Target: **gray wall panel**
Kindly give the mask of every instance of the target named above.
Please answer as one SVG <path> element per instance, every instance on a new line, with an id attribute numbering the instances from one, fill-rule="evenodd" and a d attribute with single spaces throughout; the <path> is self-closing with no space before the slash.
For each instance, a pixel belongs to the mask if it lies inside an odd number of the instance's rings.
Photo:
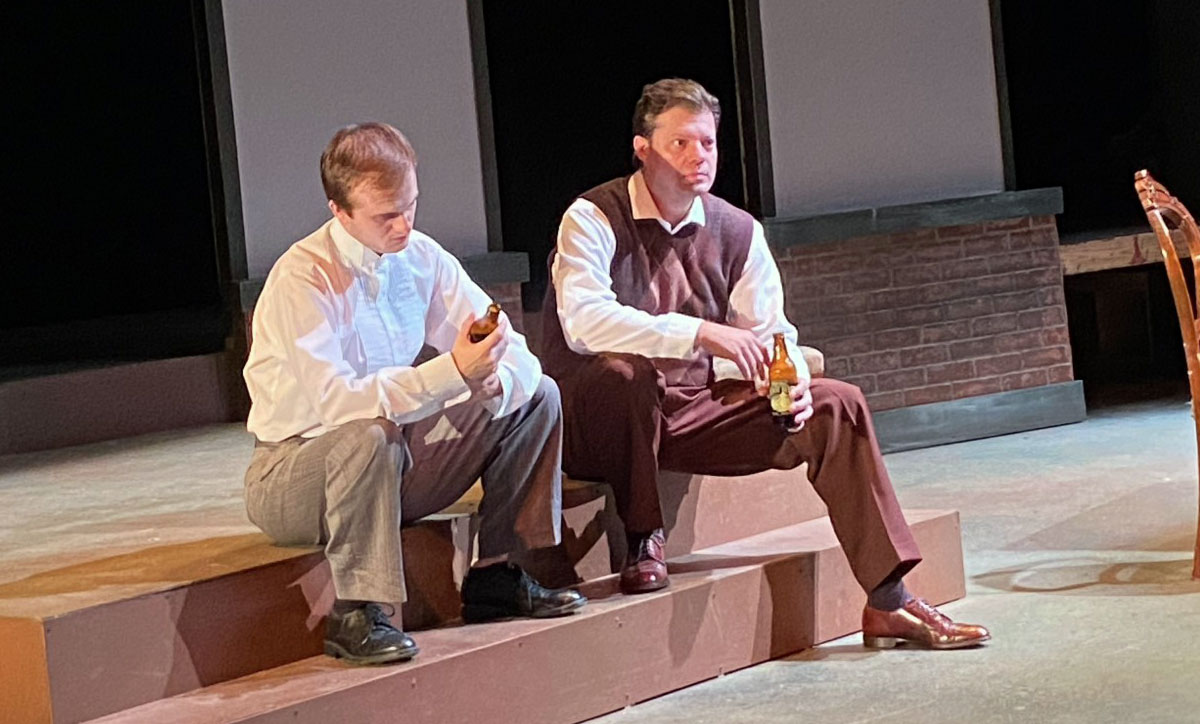
<path id="1" fill-rule="evenodd" d="M 988 0 L 760 0 L 777 210 L 778 217 L 942 199 L 1004 190 Z"/>
<path id="2" fill-rule="evenodd" d="M 319 154 L 336 128 L 360 120 L 382 120 L 396 125 L 410 137 L 420 157 L 419 179 L 421 188 L 417 225 L 461 257 L 488 251 L 466 2 L 397 2 L 389 0 L 223 0 L 250 277 L 264 276 L 280 253 L 329 217 L 317 172 Z"/>

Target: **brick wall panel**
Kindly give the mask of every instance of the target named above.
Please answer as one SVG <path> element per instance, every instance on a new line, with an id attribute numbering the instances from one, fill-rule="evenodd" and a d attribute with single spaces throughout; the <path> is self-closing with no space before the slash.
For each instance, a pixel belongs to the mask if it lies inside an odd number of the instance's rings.
<path id="1" fill-rule="evenodd" d="M 850 367 L 848 358 L 842 357 L 834 357 L 826 353 L 825 366 L 825 372 L 826 376 L 837 379 L 843 379 L 850 374 Z M 824 348 L 821 349 L 824 353 Z"/>
<path id="2" fill-rule="evenodd" d="M 1040 331 L 1022 331 L 1008 334 L 998 335 L 994 338 L 997 352 L 1006 352 L 1039 348 L 1042 344 L 1042 335 Z"/>
<path id="3" fill-rule="evenodd" d="M 1070 341 L 1069 332 L 1067 327 L 1063 326 L 1042 330 L 1041 341 L 1044 346 L 1069 345 Z"/>
<path id="4" fill-rule="evenodd" d="M 953 399 L 954 393 L 953 385 L 949 384 L 905 390 L 904 395 L 905 406 L 927 404 L 938 402 L 942 402 Z"/>
<path id="5" fill-rule="evenodd" d="M 941 306 L 928 306 L 897 310 L 892 312 L 896 326 L 909 326 L 929 324 L 944 321 L 946 317 L 946 309 Z"/>
<path id="6" fill-rule="evenodd" d="M 955 398 L 960 398 L 977 396 L 997 393 L 1003 391 L 1000 378 L 983 378 L 961 382 L 957 382 L 953 384 Z"/>
<path id="7" fill-rule="evenodd" d="M 879 411 L 903 407 L 905 404 L 903 391 L 896 391 L 894 392 L 889 392 L 869 394 L 866 397 L 869 407 L 873 410 Z"/>
<path id="8" fill-rule="evenodd" d="M 950 360 L 950 351 L 947 344 L 934 345 L 910 348 L 900 350 L 900 361 L 902 367 L 922 367 L 926 365 L 946 362 Z"/>
<path id="9" fill-rule="evenodd" d="M 857 336 L 833 339 L 821 343 L 820 348 L 827 357 L 842 357 L 870 353 L 875 347 L 872 343 L 872 337 L 868 335 Z"/>
<path id="10" fill-rule="evenodd" d="M 876 390 L 875 375 L 850 375 L 844 378 L 844 381 L 854 385 L 860 388 L 864 394 L 873 394 Z"/>
<path id="11" fill-rule="evenodd" d="M 910 327 L 879 332 L 873 335 L 872 342 L 874 349 L 895 349 L 920 345 L 922 341 L 922 331 L 920 327 Z"/>
<path id="12" fill-rule="evenodd" d="M 892 391 L 924 386 L 926 382 L 926 371 L 922 369 L 909 369 L 890 372 L 881 372 L 876 375 L 876 389 L 881 392 Z"/>
<path id="13" fill-rule="evenodd" d="M 1048 385 L 1048 376 L 1045 369 L 1018 372 L 1007 375 L 1001 378 L 1001 386 L 1003 390 L 1025 389 L 1033 387 Z"/>
<path id="14" fill-rule="evenodd" d="M 850 357 L 851 369 L 853 375 L 873 373 L 894 370 L 901 367 L 899 351 L 889 350 Z"/>
<path id="15" fill-rule="evenodd" d="M 828 375 L 858 383 L 876 410 L 978 395 L 1071 380 L 1072 372 L 1056 225 L 1052 214 L 889 235 L 881 235 L 776 249 L 786 287 L 789 318 L 797 324 L 802 342 L 824 350 Z"/>
<path id="16" fill-rule="evenodd" d="M 952 241 L 939 241 L 916 248 L 911 255 L 910 259 L 914 263 L 937 262 L 952 259 L 963 258 L 963 245 L 961 241 L 954 240 Z"/>
<path id="17" fill-rule="evenodd" d="M 1045 306 L 1043 302 L 1043 290 L 1024 290 L 1022 291 L 998 295 L 993 298 L 995 311 L 999 313 L 1020 311 Z"/>
<path id="18" fill-rule="evenodd" d="M 818 314 L 825 317 L 840 316 L 862 313 L 867 311 L 869 298 L 866 293 L 834 296 L 818 300 L 816 306 Z"/>
<path id="19" fill-rule="evenodd" d="M 926 369 L 926 379 L 929 384 L 963 381 L 977 377 L 975 362 L 971 360 L 960 361 L 929 365 Z"/>
<path id="20" fill-rule="evenodd" d="M 1021 370 L 1023 366 L 1023 356 L 1020 352 L 996 356 L 980 358 L 974 361 L 975 369 L 978 376 L 983 377 L 997 376 Z"/>
<path id="21" fill-rule="evenodd" d="M 950 343 L 949 347 L 952 359 L 959 360 L 991 356 L 997 354 L 996 341 L 994 337 L 965 340 Z"/>
<path id="22" fill-rule="evenodd" d="M 1071 360 L 1070 348 L 1066 347 L 1051 347 L 1025 352 L 1023 361 L 1026 368 L 1043 367 L 1052 367 L 1070 364 Z"/>
<path id="23" fill-rule="evenodd" d="M 984 229 L 986 232 L 999 231 L 1006 231 L 1020 229 L 1025 229 L 1031 227 L 1031 218 L 1026 216 L 1008 219 L 991 221 L 984 223 Z"/>
<path id="24" fill-rule="evenodd" d="M 942 274 L 944 279 L 949 280 L 980 277 L 988 274 L 988 259 L 984 257 L 964 259 L 942 264 Z"/>
<path id="25" fill-rule="evenodd" d="M 989 258 L 989 270 L 994 274 L 1003 274 L 1015 271 L 1038 267 L 1034 262 L 1033 252 L 1027 251 L 1019 252 L 1001 255 L 994 255 Z"/>
<path id="26" fill-rule="evenodd" d="M 974 281 L 975 290 L 978 295 L 987 295 L 989 298 L 994 295 L 1007 292 L 1018 288 L 1016 281 L 1012 275 L 993 275 L 979 278 Z"/>
<path id="27" fill-rule="evenodd" d="M 1000 233 L 974 237 L 963 241 L 964 256 L 981 258 L 985 259 L 1004 253 L 1010 249 L 1008 233 Z"/>
<path id="28" fill-rule="evenodd" d="M 1018 330 L 1018 315 L 1010 313 L 974 318 L 971 323 L 971 329 L 973 336 L 985 336 Z"/>
<path id="29" fill-rule="evenodd" d="M 1061 305 L 1065 303 L 1064 292 L 1062 286 L 1047 287 L 1037 290 L 1038 296 L 1038 306 L 1048 306 Z"/>
<path id="30" fill-rule="evenodd" d="M 919 286 L 941 281 L 943 279 L 944 269 L 943 265 L 935 264 L 926 264 L 917 266 L 905 267 L 899 267 L 892 272 L 893 283 L 898 287 L 906 287 Z"/>
<path id="31" fill-rule="evenodd" d="M 948 320 L 971 319 L 992 314 L 994 310 L 993 300 L 989 297 L 980 297 L 956 302 L 947 306 L 945 315 Z"/>
<path id="32" fill-rule="evenodd" d="M 922 329 L 922 342 L 927 343 L 933 343 L 964 339 L 971 335 L 971 322 L 968 318 L 945 323 L 925 325 Z"/>
<path id="33" fill-rule="evenodd" d="M 1047 369 L 1048 381 L 1052 384 L 1071 381 L 1073 378 L 1073 370 L 1071 364 L 1066 364 Z"/>

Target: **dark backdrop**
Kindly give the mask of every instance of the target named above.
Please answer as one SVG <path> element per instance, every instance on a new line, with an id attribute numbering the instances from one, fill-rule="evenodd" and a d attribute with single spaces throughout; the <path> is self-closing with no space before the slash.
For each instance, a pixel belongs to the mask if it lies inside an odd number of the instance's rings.
<path id="1" fill-rule="evenodd" d="M 585 2 L 482 0 L 494 126 L 504 249 L 529 253 L 532 281 L 525 285 L 526 307 L 539 305 L 546 283 L 545 263 L 563 213 L 577 195 L 609 179 L 632 172 L 632 111 L 644 85 L 664 77 L 686 77 L 699 81 L 722 102 L 722 119 L 719 132 L 720 167 L 713 192 L 734 204 L 744 206 L 729 0 L 682 0 Z"/>
<path id="2" fill-rule="evenodd" d="M 2 66 L 10 131 L 4 138 L 6 170 L 4 255 L 0 268 L 0 363 L 13 364 L 80 358 L 128 358 L 201 351 L 221 345 L 220 296 L 201 99 L 202 92 L 192 2 L 106 2 L 91 3 L 15 3 L 6 8 Z"/>
<path id="3" fill-rule="evenodd" d="M 1097 237 L 1102 232 L 1145 227 L 1146 221 L 1133 188 L 1133 172 L 1146 167 L 1188 204 L 1200 208 L 1200 49 L 1200 4 L 1192 0 L 1145 0 L 1099 4 L 1090 0 L 1001 0 L 1017 188 L 1064 187 L 1064 212 L 1058 222 L 1063 237 Z"/>

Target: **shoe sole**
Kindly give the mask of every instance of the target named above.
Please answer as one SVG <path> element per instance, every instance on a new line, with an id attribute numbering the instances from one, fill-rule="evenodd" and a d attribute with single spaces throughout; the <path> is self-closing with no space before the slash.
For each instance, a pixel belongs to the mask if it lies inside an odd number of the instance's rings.
<path id="1" fill-rule="evenodd" d="M 481 604 L 463 604 L 462 616 L 465 623 L 480 623 L 522 618 L 554 618 L 568 615 L 582 607 L 588 602 L 584 596 L 578 600 L 555 608 L 528 614 L 515 613 L 511 609 Z"/>
<path id="2" fill-rule="evenodd" d="M 649 587 L 645 587 L 634 589 L 628 589 L 624 587 L 621 587 L 621 592 L 626 595 L 636 595 L 657 592 L 669 587 L 670 582 L 667 578 L 660 583 Z"/>
<path id="3" fill-rule="evenodd" d="M 880 637 L 864 635 L 863 640 L 865 648 L 880 649 L 893 649 L 899 645 L 906 644 L 922 648 L 934 650 L 950 650 L 974 647 L 990 640 L 990 635 L 979 639 L 947 644 L 927 644 L 922 642 L 893 637 Z"/>
<path id="4" fill-rule="evenodd" d="M 324 653 L 332 658 L 344 660 L 349 663 L 357 665 L 373 665 L 405 662 L 410 660 L 416 656 L 420 650 L 418 646 L 383 653 L 370 656 L 356 656 L 351 654 L 345 649 L 334 642 L 326 641 L 324 645 Z"/>

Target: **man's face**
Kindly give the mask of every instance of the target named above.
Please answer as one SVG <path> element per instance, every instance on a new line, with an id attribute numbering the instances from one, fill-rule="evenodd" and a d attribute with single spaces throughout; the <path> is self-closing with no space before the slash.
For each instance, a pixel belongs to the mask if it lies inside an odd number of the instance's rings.
<path id="1" fill-rule="evenodd" d="M 348 232 L 367 247 L 379 254 L 394 253 L 401 251 L 407 246 L 409 235 L 413 227 L 418 195 L 418 188 L 415 171 L 412 167 L 407 171 L 405 180 L 398 189 L 383 189 L 367 183 L 362 183 L 354 187 L 348 195 L 351 210 L 343 209 L 333 201 L 329 201 L 329 208 Z"/>
<path id="2" fill-rule="evenodd" d="M 696 195 L 708 191 L 714 182 L 717 165 L 716 124 L 711 112 L 706 110 L 696 113 L 684 107 L 677 106 L 657 115 L 655 128 L 649 139 L 641 136 L 634 136 L 634 151 L 643 164 L 643 172 L 652 191 L 663 193 Z"/>

